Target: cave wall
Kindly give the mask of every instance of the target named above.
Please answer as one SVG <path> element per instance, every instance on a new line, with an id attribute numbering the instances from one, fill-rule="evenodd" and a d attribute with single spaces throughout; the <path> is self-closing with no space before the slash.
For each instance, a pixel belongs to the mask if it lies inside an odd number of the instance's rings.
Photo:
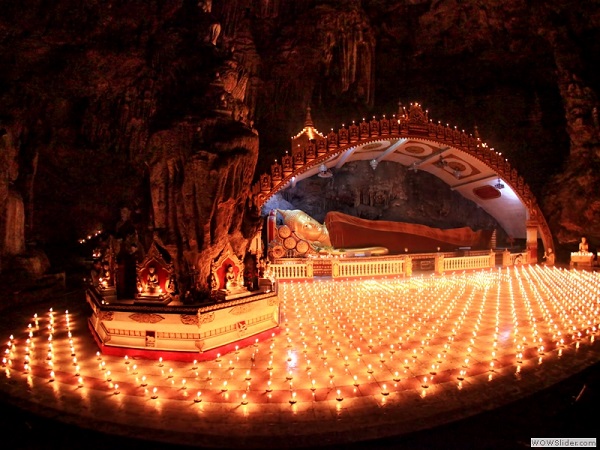
<path id="1" fill-rule="evenodd" d="M 414 223 L 442 229 L 447 229 L 468 226 L 475 230 L 489 230 L 498 229 L 502 236 L 506 236 L 496 220 L 475 204 L 458 193 L 451 191 L 443 181 L 427 172 L 411 170 L 400 164 L 382 160 L 374 171 L 368 161 L 352 161 L 337 169 L 333 177 L 329 178 L 314 177 L 302 180 L 278 194 L 282 200 L 290 203 L 291 208 L 274 207 L 285 209 L 301 209 L 323 224 L 328 211 L 339 211 L 353 216 L 371 220 L 381 220 Z M 267 202 L 266 208 L 276 204 L 277 200 Z"/>
<path id="2" fill-rule="evenodd" d="M 100 228 L 110 230 L 118 219 L 118 205 L 126 204 L 139 213 L 145 234 L 156 233 L 191 262 L 214 256 L 227 234 L 235 242 L 236 252 L 242 252 L 258 221 L 248 206 L 249 186 L 289 145 L 289 137 L 301 129 L 306 106 L 310 105 L 317 128 L 324 130 L 369 115 L 396 112 L 398 102 L 418 101 L 440 118 L 471 132 L 476 125 L 485 141 L 508 157 L 540 199 L 558 243 L 570 246 L 584 233 L 594 245 L 600 243 L 597 94 L 600 76 L 594 69 L 600 57 L 600 6 L 595 2 L 525 2 L 514 0 L 498 3 L 476 0 L 401 1 L 397 0 L 237 0 L 204 2 L 172 0 L 87 2 L 30 0 L 5 5 L 0 22 L 0 56 L 5 68 L 0 73 L 0 129 L 15 130 L 16 173 L 0 180 L 0 199 L 6 208 L 7 186 L 23 201 L 25 239 L 67 244 Z M 442 207 L 438 219 L 446 217 Z"/>
<path id="3" fill-rule="evenodd" d="M 10 262 L 12 257 L 23 252 L 25 248 L 25 214 L 23 200 L 19 193 L 13 186 L 18 177 L 18 150 L 15 144 L 13 135 L 10 130 L 3 128 L 0 132 L 0 272 Z"/>

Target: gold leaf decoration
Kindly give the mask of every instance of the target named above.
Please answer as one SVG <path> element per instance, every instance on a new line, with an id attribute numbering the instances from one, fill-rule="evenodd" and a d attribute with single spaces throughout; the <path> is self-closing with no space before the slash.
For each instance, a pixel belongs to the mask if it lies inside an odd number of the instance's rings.
<path id="1" fill-rule="evenodd" d="M 114 312 L 112 311 L 101 311 L 100 310 L 99 315 L 100 320 L 105 321 L 112 321 L 114 317 Z"/>
<path id="2" fill-rule="evenodd" d="M 253 309 L 255 305 L 252 303 L 247 303 L 245 304 L 240 305 L 233 307 L 230 311 L 230 313 L 234 315 L 240 315 L 245 313 Z"/>
<path id="3" fill-rule="evenodd" d="M 197 324 L 199 328 L 202 324 L 204 324 L 209 323 L 213 321 L 214 321 L 215 316 L 214 312 L 210 312 L 205 314 L 201 314 L 200 311 L 197 316 L 198 320 Z"/>
<path id="4" fill-rule="evenodd" d="M 164 317 L 157 314 L 134 313 L 129 316 L 130 319 L 136 322 L 141 323 L 157 323 L 165 319 L 164 318 Z"/>
<path id="5" fill-rule="evenodd" d="M 186 325 L 198 325 L 199 321 L 199 319 L 197 315 L 193 315 L 181 314 L 180 317 L 181 322 Z"/>

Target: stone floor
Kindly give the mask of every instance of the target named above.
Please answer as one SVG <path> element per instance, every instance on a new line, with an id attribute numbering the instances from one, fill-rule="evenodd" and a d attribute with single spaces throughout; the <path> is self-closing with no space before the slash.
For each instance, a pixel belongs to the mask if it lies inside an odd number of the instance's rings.
<path id="1" fill-rule="evenodd" d="M 415 280 L 411 286 L 403 282 L 320 285 L 283 286 L 282 291 L 283 331 L 270 339 L 203 363 L 125 359 L 100 355 L 85 322 L 89 312 L 79 290 L 47 302 L 7 309 L 0 319 L 0 337 L 7 359 L 0 375 L 0 390 L 4 395 L 2 425 L 12 448 L 97 448 L 116 445 L 132 448 L 180 448 L 184 446 L 207 448 L 339 448 L 443 448 L 451 440 L 463 448 L 517 448 L 529 446 L 529 438 L 551 433 L 558 437 L 589 437 L 595 428 L 588 428 L 584 419 L 598 399 L 599 348 L 592 325 L 580 326 L 577 321 L 586 314 L 591 323 L 598 325 L 597 278 L 583 279 L 556 272 L 548 281 L 555 293 L 543 290 L 545 273 L 524 273 L 511 275 Z M 565 340 L 561 346 L 555 331 L 567 323 L 572 316 L 582 337 L 561 335 Z M 555 292 L 561 279 L 569 291 L 563 297 Z M 516 330 L 520 333 L 518 340 L 505 338 Z"/>

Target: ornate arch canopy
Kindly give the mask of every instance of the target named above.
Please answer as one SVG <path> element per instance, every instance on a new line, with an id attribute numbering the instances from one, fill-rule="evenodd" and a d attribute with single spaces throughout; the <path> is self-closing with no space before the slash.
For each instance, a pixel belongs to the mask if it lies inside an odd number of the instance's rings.
<path id="1" fill-rule="evenodd" d="M 328 176 L 334 170 L 351 161 L 368 160 L 375 171 L 379 162 L 386 161 L 396 162 L 412 169 L 425 171 L 441 179 L 451 188 L 478 205 L 495 218 L 508 234 L 516 238 L 526 238 L 533 258 L 537 252 L 537 238 L 539 234 L 545 248 L 553 248 L 552 237 L 548 225 L 530 188 L 502 154 L 489 147 L 480 139 L 476 129 L 474 135 L 468 135 L 462 130 L 438 123 L 434 123 L 419 103 L 412 103 L 408 109 L 402 108 L 391 118 L 382 117 L 342 126 L 336 133 L 333 129 L 325 136 L 315 128 L 308 109 L 304 129 L 291 139 L 291 151 L 273 164 L 270 173 L 261 175 L 259 182 L 253 188 L 253 196 L 256 206 L 260 208 L 274 195 L 291 184 L 315 175 Z"/>

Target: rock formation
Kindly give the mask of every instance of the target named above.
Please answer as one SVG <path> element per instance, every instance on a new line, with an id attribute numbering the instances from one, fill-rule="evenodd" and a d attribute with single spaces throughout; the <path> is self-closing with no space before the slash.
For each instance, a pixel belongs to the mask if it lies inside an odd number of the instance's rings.
<path id="1" fill-rule="evenodd" d="M 600 126 L 598 115 L 599 102 L 597 91 L 590 80 L 586 80 L 586 62 L 582 60 L 581 49 L 576 45 L 568 24 L 550 27 L 557 22 L 556 11 L 549 10 L 543 16 L 539 32 L 546 39 L 553 50 L 557 69 L 557 80 L 565 111 L 566 127 L 570 142 L 570 149 L 568 158 L 562 172 L 550 179 L 546 189 L 545 208 L 551 225 L 559 241 L 565 243 L 576 243 L 582 236 L 586 236 L 596 242 L 600 236 L 600 197 L 598 188 L 600 180 Z"/>
<path id="2" fill-rule="evenodd" d="M 15 144 L 13 135 L 7 128 L 0 129 L 0 240 L 0 273 L 6 264 L 13 257 L 25 251 L 25 214 L 23 200 L 20 194 L 13 186 L 18 177 L 18 150 Z"/>
<path id="3" fill-rule="evenodd" d="M 234 250 L 242 254 L 259 221 L 249 207 L 249 186 L 289 144 L 289 137 L 301 129 L 306 106 L 311 105 L 314 122 L 321 130 L 372 114 L 394 113 L 398 101 L 419 101 L 441 118 L 470 131 L 477 125 L 484 140 L 504 153 L 540 198 L 558 242 L 566 245 L 587 234 L 593 249 L 600 241 L 598 193 L 598 120 L 596 91 L 600 88 L 599 72 L 593 71 L 600 54 L 600 7 L 594 2 L 553 1 L 528 3 L 512 0 L 497 5 L 481 0 L 400 1 L 396 0 L 241 0 L 202 2 L 187 0 L 115 2 L 15 2 L 5 5 L 0 22 L 0 55 L 5 67 L 0 74 L 0 127 L 12 136 L 10 145 L 3 137 L 0 203 L 3 212 L 0 254 L 14 253 L 29 239 L 68 245 L 99 229 L 112 230 L 122 203 L 137 212 L 139 230 L 146 240 L 156 233 L 175 254 L 183 272 L 217 255 L 226 239 L 233 241 Z M 6 241 L 9 217 L 23 216 L 24 237 Z M 197 276 L 201 289 L 205 284 L 203 272 Z"/>

